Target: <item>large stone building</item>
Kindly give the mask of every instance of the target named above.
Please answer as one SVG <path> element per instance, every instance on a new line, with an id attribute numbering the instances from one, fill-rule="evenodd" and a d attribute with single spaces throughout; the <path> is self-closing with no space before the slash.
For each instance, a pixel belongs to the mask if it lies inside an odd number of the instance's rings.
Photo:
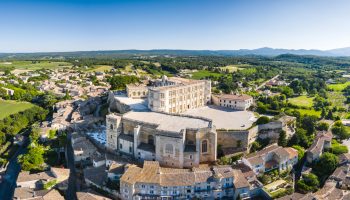
<path id="1" fill-rule="evenodd" d="M 233 169 L 229 166 L 200 167 L 196 167 L 191 169 L 176 169 L 160 167 L 159 162 L 145 161 L 143 168 L 132 165 L 128 166 L 126 171 L 120 179 L 120 184 L 121 198 L 126 200 L 130 199 L 191 199 L 195 198 L 202 199 L 216 199 L 229 198 L 233 199 L 239 195 L 242 197 L 250 197 L 250 192 L 256 189 L 252 188 L 241 172 Z"/>
<path id="2" fill-rule="evenodd" d="M 110 150 L 129 155 L 140 161 L 147 160 L 158 160 L 162 166 L 176 167 L 178 168 L 198 166 L 199 163 L 216 161 L 217 149 L 217 134 L 211 120 L 203 118 L 188 116 L 151 112 L 137 112 L 131 111 L 121 115 L 113 114 L 107 115 L 106 125 L 107 129 L 106 134 L 107 146 Z"/>
<path id="3" fill-rule="evenodd" d="M 139 85 L 131 84 L 126 86 L 127 96 L 130 98 L 148 98 L 148 108 L 153 111 L 161 112 L 174 113 L 181 113 L 187 110 L 205 106 L 205 105 L 211 101 L 211 80 L 193 80 L 176 77 L 167 78 L 165 75 L 161 78 L 163 79 L 150 81 L 149 86 L 143 85 Z"/>

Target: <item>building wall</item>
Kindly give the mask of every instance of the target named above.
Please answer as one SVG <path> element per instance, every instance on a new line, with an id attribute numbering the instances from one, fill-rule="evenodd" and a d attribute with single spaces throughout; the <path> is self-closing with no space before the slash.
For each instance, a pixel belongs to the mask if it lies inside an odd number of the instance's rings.
<path id="1" fill-rule="evenodd" d="M 119 116 L 115 114 L 111 114 L 106 116 L 106 140 L 107 148 L 111 149 L 109 150 L 117 149 L 118 147 L 118 136 L 121 132 L 121 116 Z"/>
<path id="2" fill-rule="evenodd" d="M 188 85 L 183 85 L 168 87 L 169 88 L 164 87 L 160 87 L 150 88 L 148 98 L 148 107 L 153 111 L 165 112 L 172 113 L 181 113 L 187 110 L 196 108 L 201 107 L 207 104 L 210 100 L 209 96 L 211 95 L 209 91 L 211 87 L 210 81 L 201 81 L 196 83 L 192 83 Z"/>
<path id="3" fill-rule="evenodd" d="M 212 102 L 214 105 L 218 105 L 218 106 L 230 108 L 236 110 L 245 110 L 249 108 L 253 103 L 253 98 L 245 100 L 237 99 L 226 99 L 219 97 L 221 96 L 212 95 Z"/>
<path id="4" fill-rule="evenodd" d="M 148 87 L 140 85 L 139 87 L 135 86 L 130 86 L 132 87 L 128 86 L 126 87 L 127 95 L 130 98 L 147 98 L 148 96 Z"/>

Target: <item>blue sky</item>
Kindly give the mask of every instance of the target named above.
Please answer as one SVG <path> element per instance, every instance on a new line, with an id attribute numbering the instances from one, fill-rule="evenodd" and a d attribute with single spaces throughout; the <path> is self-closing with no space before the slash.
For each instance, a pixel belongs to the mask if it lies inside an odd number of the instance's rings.
<path id="1" fill-rule="evenodd" d="M 69 0 L 0 0 L 0 52 L 70 51 L 87 50 L 150 49 L 239 49 L 243 48 L 247 49 L 265 47 L 299 49 L 330 49 L 350 46 L 350 0 L 344 0 Z"/>

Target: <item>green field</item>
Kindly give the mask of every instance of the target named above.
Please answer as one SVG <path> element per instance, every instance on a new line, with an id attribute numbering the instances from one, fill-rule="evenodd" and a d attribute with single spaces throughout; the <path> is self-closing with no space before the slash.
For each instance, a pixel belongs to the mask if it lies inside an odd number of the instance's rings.
<path id="1" fill-rule="evenodd" d="M 287 100 L 292 104 L 297 106 L 312 107 L 313 105 L 313 101 L 314 97 L 300 96 L 299 97 L 291 98 Z"/>
<path id="2" fill-rule="evenodd" d="M 341 91 L 345 89 L 346 87 L 350 85 L 350 81 L 348 81 L 348 82 L 336 84 L 329 84 L 327 87 L 332 90 L 337 91 Z"/>
<path id="3" fill-rule="evenodd" d="M 241 65 L 227 65 L 229 66 L 221 67 L 220 68 L 221 70 L 225 70 L 228 69 L 230 73 L 233 72 L 237 72 L 235 71 L 240 70 L 244 68 L 238 67 Z"/>
<path id="4" fill-rule="evenodd" d="M 199 70 L 199 71 L 192 73 L 192 78 L 195 79 L 202 79 L 209 76 L 218 77 L 219 77 L 223 75 L 219 73 L 213 72 L 206 70 Z"/>
<path id="5" fill-rule="evenodd" d="M 333 92 L 329 92 L 328 95 L 329 99 L 333 106 L 336 106 L 340 108 L 344 108 L 346 106 L 344 102 L 346 101 L 346 97 L 344 96 L 342 92 L 331 91 Z"/>
<path id="6" fill-rule="evenodd" d="M 34 106 L 33 104 L 27 102 L 23 102 L 9 101 L 0 100 L 0 120 L 12 114 L 19 113 L 17 112 L 23 111 L 30 108 Z"/>
<path id="7" fill-rule="evenodd" d="M 64 67 L 68 67 L 72 66 L 71 64 L 67 62 L 39 61 L 34 62 L 30 61 L 11 61 L 7 62 L 3 61 L 0 61 L 0 70 L 11 69 L 29 70 L 48 69 L 54 69 Z"/>
<path id="8" fill-rule="evenodd" d="M 314 115 L 318 117 L 322 116 L 321 115 L 321 111 L 317 111 L 313 109 L 312 110 L 304 109 L 294 109 L 298 111 L 299 111 L 301 115 Z"/>
<path id="9" fill-rule="evenodd" d="M 92 69 L 88 70 L 88 72 L 102 72 L 109 71 L 114 68 L 112 67 L 114 66 L 104 65 L 97 65 Z"/>

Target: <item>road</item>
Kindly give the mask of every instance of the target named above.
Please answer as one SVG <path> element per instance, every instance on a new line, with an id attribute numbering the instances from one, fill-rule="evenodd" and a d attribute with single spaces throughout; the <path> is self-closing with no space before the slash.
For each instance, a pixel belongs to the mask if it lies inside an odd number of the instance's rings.
<path id="1" fill-rule="evenodd" d="M 16 187 L 16 182 L 18 175 L 20 171 L 20 166 L 17 161 L 18 156 L 25 153 L 27 150 L 26 146 L 27 147 L 29 143 L 27 138 L 25 138 L 25 142 L 18 150 L 15 154 L 10 160 L 2 182 L 0 184 L 0 196 L 1 200 L 12 200 L 13 195 Z"/>
<path id="2" fill-rule="evenodd" d="M 67 166 L 70 170 L 70 174 L 68 182 L 68 188 L 66 194 L 66 199 L 73 200 L 77 199 L 76 193 L 77 185 L 76 181 L 77 179 L 76 171 L 74 163 L 74 159 L 73 150 L 71 143 L 71 134 L 69 133 L 68 132 L 67 139 L 66 153 L 67 159 Z"/>

